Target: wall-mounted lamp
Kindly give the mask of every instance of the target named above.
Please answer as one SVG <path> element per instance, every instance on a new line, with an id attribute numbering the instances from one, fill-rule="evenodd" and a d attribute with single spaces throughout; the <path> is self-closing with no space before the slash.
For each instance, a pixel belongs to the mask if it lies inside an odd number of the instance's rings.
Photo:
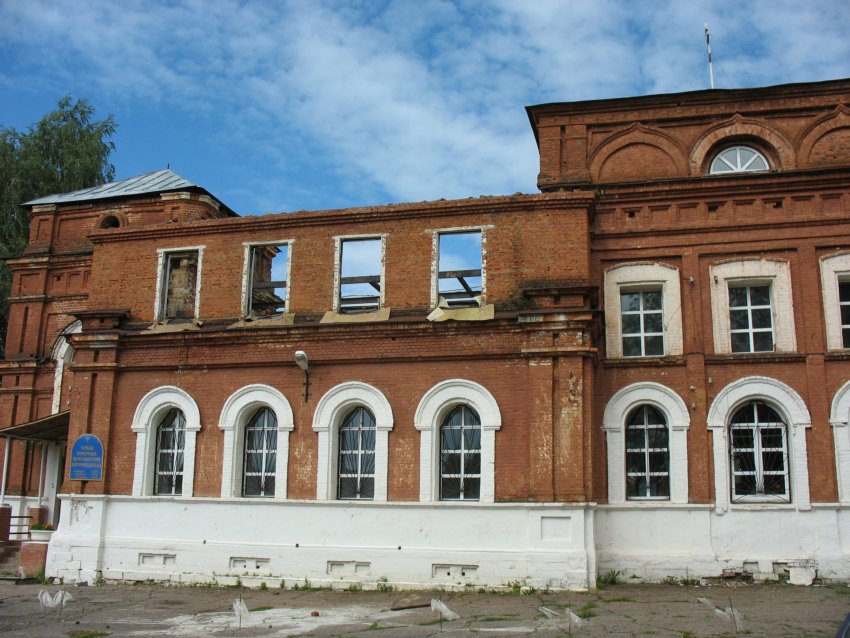
<path id="1" fill-rule="evenodd" d="M 310 385 L 309 372 L 309 363 L 307 354 L 304 350 L 295 351 L 294 357 L 296 365 L 305 372 L 304 393 L 304 400 L 307 401 L 310 395 L 309 389 Z"/>

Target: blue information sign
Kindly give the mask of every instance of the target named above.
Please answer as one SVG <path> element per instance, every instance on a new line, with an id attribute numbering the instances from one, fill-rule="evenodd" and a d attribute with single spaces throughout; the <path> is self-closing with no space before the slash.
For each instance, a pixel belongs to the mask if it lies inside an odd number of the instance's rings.
<path id="1" fill-rule="evenodd" d="M 87 434 L 79 437 L 75 440 L 71 448 L 70 465 L 70 480 L 102 481 L 103 459 L 103 447 L 101 442 L 95 435 Z"/>

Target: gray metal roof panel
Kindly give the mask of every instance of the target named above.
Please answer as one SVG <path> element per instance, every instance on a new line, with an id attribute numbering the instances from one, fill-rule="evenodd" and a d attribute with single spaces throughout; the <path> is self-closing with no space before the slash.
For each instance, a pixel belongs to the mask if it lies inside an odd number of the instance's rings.
<path id="1" fill-rule="evenodd" d="M 88 188 L 68 193 L 50 195 L 25 202 L 23 206 L 29 206 L 78 202 L 100 199 L 131 196 L 190 188 L 202 188 L 190 182 L 168 169 L 164 169 L 102 185 Z"/>

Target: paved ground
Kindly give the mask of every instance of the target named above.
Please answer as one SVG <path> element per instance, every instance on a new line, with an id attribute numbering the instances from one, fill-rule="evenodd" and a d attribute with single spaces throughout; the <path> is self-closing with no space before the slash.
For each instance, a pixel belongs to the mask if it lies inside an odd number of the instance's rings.
<path id="1" fill-rule="evenodd" d="M 698 636 L 833 636 L 850 610 L 850 587 L 728 584 L 698 587 L 671 585 L 613 585 L 601 591 L 586 593 L 536 593 L 527 595 L 387 592 L 355 592 L 260 590 L 226 588 L 168 587 L 147 584 L 70 587 L 0 583 L 0 632 L 4 636 L 94 638 L 98 636 L 225 636 L 242 637 L 273 636 L 419 637 L 488 636 L 643 636 L 688 638 Z M 61 611 L 44 607 L 37 601 L 40 589 L 54 596 L 63 589 L 73 597 Z M 241 600 L 249 612 L 240 619 L 233 606 Z M 447 607 L 442 614 L 430 608 L 433 597 Z M 429 606 L 393 611 L 401 603 Z M 447 619 L 454 612 L 458 619 Z"/>

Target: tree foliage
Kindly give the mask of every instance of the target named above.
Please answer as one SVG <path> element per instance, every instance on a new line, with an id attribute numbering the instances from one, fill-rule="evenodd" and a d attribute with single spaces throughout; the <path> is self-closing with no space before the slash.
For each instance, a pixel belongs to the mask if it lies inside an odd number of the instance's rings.
<path id="1" fill-rule="evenodd" d="M 29 213 L 19 204 L 46 195 L 68 192 L 99 185 L 113 180 L 115 169 L 109 162 L 110 153 L 116 148 L 110 139 L 117 128 L 112 115 L 98 121 L 93 119 L 94 107 L 85 99 L 73 100 L 72 96 L 65 96 L 58 102 L 57 109 L 23 132 L 7 127 L 0 128 L 0 257 L 5 259 L 21 256 L 28 241 L 29 225 Z M 0 263 L 0 353 L 4 350 L 9 307 L 8 299 L 11 285 L 10 274 L 4 263 Z"/>

